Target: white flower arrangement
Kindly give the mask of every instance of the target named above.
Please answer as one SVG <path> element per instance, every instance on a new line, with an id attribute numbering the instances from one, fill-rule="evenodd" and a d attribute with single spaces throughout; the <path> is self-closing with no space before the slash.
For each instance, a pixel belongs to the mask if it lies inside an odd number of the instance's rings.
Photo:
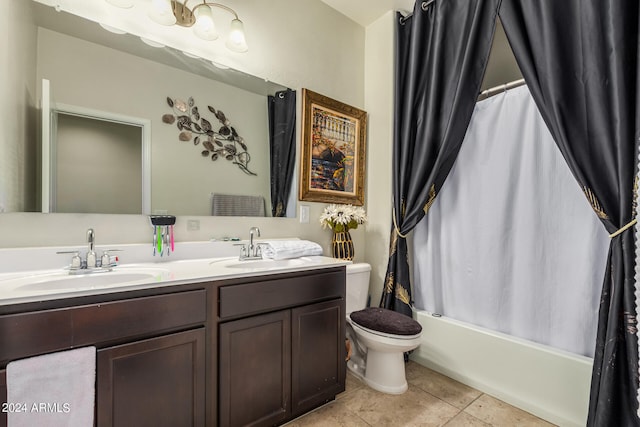
<path id="1" fill-rule="evenodd" d="M 324 228 L 329 227 L 335 232 L 346 232 L 352 229 L 356 229 L 360 224 L 364 224 L 367 220 L 367 216 L 365 210 L 361 207 L 356 207 L 350 204 L 346 205 L 342 204 L 331 204 L 326 207 L 323 213 L 320 217 L 320 222 Z"/>

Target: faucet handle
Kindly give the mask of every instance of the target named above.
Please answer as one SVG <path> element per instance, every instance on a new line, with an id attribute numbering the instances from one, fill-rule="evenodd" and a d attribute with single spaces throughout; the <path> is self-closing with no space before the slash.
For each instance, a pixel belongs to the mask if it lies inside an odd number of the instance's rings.
<path id="1" fill-rule="evenodd" d="M 262 255 L 263 247 L 266 247 L 270 245 L 267 243 L 258 242 L 257 244 L 256 242 L 255 255 L 257 257 L 261 257 Z"/>
<path id="2" fill-rule="evenodd" d="M 113 257 L 110 252 L 119 252 L 123 250 L 119 249 L 105 249 L 107 250 L 103 250 L 103 253 L 101 257 L 101 267 L 104 268 L 110 268 L 116 266 L 117 261 L 117 257 Z"/>
<path id="3" fill-rule="evenodd" d="M 71 261 L 70 268 L 73 270 L 80 269 L 82 266 L 82 261 L 78 251 L 71 250 L 73 251 L 57 251 L 56 254 L 73 254 L 72 260 Z"/>
<path id="4" fill-rule="evenodd" d="M 82 265 L 82 261 L 78 251 L 73 256 L 71 262 L 71 268 L 74 269 L 80 269 Z"/>
<path id="5" fill-rule="evenodd" d="M 247 249 L 247 244 L 239 243 L 235 243 L 237 244 L 233 244 L 233 246 L 240 246 L 241 248 L 241 250 L 240 259 L 244 259 L 247 255 L 248 254 Z"/>

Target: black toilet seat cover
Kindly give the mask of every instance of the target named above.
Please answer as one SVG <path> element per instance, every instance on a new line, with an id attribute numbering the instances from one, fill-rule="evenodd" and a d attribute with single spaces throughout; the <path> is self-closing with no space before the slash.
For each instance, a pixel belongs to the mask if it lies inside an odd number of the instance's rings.
<path id="1" fill-rule="evenodd" d="M 354 322 L 363 327 L 371 330 L 389 334 L 400 335 L 415 335 L 421 332 L 422 328 L 420 324 L 412 318 L 397 312 L 383 308 L 370 307 L 362 310 L 351 313 L 350 317 Z"/>

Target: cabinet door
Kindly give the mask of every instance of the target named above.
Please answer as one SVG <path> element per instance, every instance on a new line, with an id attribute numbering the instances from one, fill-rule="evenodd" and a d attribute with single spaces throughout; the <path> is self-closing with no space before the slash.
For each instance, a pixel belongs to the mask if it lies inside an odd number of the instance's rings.
<path id="1" fill-rule="evenodd" d="M 219 409 L 221 426 L 267 426 L 276 424 L 288 418 L 290 414 L 291 358 L 291 346 L 290 312 L 286 310 L 220 324 L 219 344 Z"/>
<path id="2" fill-rule="evenodd" d="M 97 356 L 97 382 L 96 386 L 97 410 L 97 427 L 116 426 L 148 426 L 152 427 L 205 426 L 205 328 L 192 330 L 99 350 Z"/>
<path id="3" fill-rule="evenodd" d="M 344 391 L 346 370 L 345 357 L 345 329 L 344 298 L 297 308 L 292 310 L 292 407 L 293 415 L 297 416 L 308 411 L 313 408 L 334 398 L 336 394 Z"/>
<path id="4" fill-rule="evenodd" d="M 0 370 L 0 404 L 7 403 L 7 391 L 6 374 L 6 370 Z M 4 411 L 0 411 L 0 427 L 7 427 L 7 412 Z"/>

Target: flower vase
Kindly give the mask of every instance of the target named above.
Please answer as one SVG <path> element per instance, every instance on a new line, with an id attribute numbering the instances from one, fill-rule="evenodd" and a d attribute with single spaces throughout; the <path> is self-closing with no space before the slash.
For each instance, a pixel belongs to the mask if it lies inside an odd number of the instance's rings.
<path id="1" fill-rule="evenodd" d="M 354 250 L 353 241 L 349 232 L 345 231 L 346 232 L 334 232 L 332 239 L 333 257 L 338 259 L 353 260 L 354 254 Z"/>

